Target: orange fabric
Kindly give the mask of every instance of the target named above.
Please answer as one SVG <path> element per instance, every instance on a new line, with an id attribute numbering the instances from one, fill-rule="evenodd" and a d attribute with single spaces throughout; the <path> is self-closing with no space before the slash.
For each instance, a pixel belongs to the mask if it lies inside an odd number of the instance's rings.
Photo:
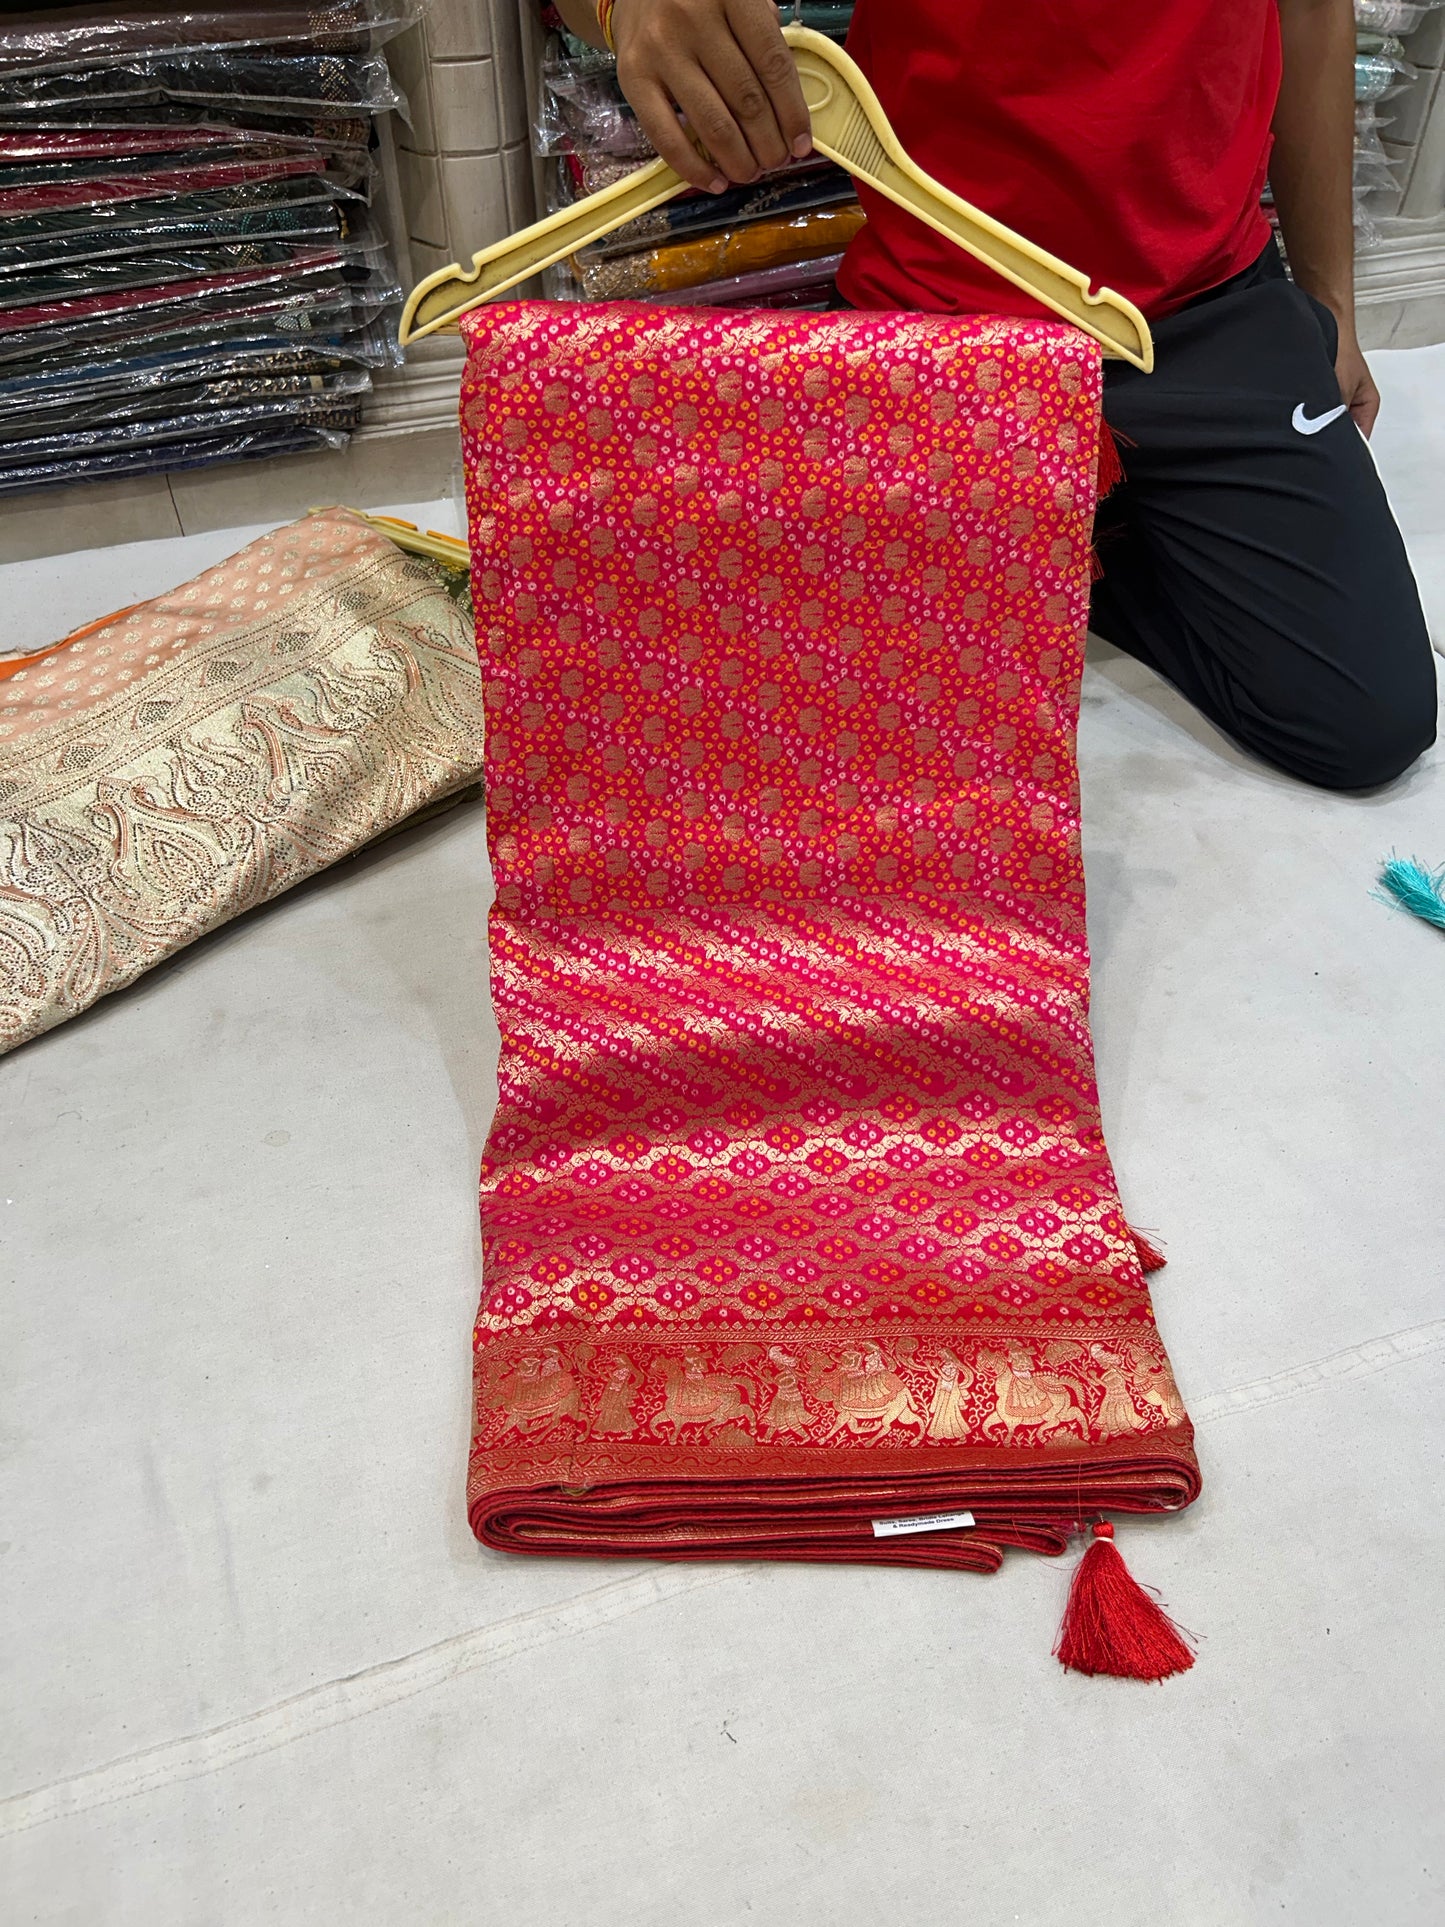
<path id="1" fill-rule="evenodd" d="M 573 263 L 580 290 L 588 300 L 618 300 L 665 291 L 680 290 L 777 265 L 814 259 L 842 250 L 864 226 L 864 215 L 856 201 L 790 216 L 746 223 L 720 232 L 590 264 Z"/>
<path id="2" fill-rule="evenodd" d="M 135 604 L 101 617 L 73 631 L 65 637 L 29 655 L 0 659 L 0 681 L 5 680 L 65 648 L 121 619 L 143 605 Z"/>

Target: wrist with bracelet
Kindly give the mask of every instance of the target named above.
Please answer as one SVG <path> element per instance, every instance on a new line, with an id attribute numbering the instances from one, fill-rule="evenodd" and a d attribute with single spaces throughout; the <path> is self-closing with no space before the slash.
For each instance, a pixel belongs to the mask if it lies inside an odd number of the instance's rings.
<path id="1" fill-rule="evenodd" d="M 595 0 L 597 23 L 606 47 L 615 55 L 616 51 L 612 21 L 616 0 Z"/>

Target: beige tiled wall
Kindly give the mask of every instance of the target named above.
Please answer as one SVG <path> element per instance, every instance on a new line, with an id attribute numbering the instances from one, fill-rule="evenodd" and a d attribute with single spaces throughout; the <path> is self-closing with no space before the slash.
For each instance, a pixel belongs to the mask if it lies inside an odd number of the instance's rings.
<path id="1" fill-rule="evenodd" d="M 422 21 L 389 49 L 394 72 L 411 102 L 412 126 L 397 125 L 397 165 L 414 270 L 418 278 L 529 223 L 535 216 L 519 11 L 532 0 L 431 0 Z"/>

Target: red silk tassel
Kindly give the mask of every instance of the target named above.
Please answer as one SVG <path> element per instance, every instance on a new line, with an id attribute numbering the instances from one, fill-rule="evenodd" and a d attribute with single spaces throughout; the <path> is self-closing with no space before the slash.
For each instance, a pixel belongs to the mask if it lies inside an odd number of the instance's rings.
<path id="1" fill-rule="evenodd" d="M 1066 1668 L 1080 1672 L 1157 1681 L 1193 1667 L 1194 1653 L 1164 1609 L 1132 1578 L 1113 1540 L 1113 1524 L 1102 1519 L 1093 1525 L 1094 1536 L 1073 1576 L 1054 1654 Z"/>
<path id="2" fill-rule="evenodd" d="M 1102 502 L 1116 486 L 1126 478 L 1115 436 L 1101 415 L 1099 427 L 1099 447 L 1096 483 L 1096 502 Z"/>
<path id="3" fill-rule="evenodd" d="M 1134 1244 L 1141 1268 L 1147 1274 L 1163 1268 L 1168 1261 L 1163 1253 L 1138 1231 L 1129 1226 L 1131 1238 Z"/>
<path id="4" fill-rule="evenodd" d="M 1099 421 L 1098 459 L 1096 475 L 1096 508 L 1125 477 L 1116 437 L 1101 414 Z M 1088 554 L 1090 582 L 1100 581 L 1105 572 L 1096 549 L 1091 547 Z"/>

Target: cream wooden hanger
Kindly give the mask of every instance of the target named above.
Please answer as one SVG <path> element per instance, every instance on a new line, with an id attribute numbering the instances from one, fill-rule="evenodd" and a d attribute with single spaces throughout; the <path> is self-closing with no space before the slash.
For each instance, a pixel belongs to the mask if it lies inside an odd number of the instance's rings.
<path id="1" fill-rule="evenodd" d="M 818 32 L 791 24 L 782 29 L 793 54 L 811 120 L 814 147 L 1101 343 L 1106 355 L 1124 359 L 1147 372 L 1153 367 L 1153 345 L 1147 322 L 1135 305 L 1108 288 L 1092 291 L 1086 276 L 941 186 L 908 159 L 862 71 L 841 48 Z M 498 296 L 632 218 L 666 202 L 689 185 L 660 158 L 617 183 L 473 255 L 469 269 L 453 264 L 430 275 L 414 289 L 404 308 L 400 330 L 402 344 L 454 326 L 463 313 Z"/>

